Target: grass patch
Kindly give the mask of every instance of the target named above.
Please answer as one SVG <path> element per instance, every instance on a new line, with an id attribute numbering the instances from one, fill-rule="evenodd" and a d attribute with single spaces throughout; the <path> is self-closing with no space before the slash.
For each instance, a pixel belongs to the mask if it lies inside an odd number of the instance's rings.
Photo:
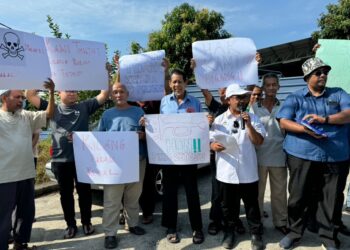
<path id="1" fill-rule="evenodd" d="M 39 150 L 39 155 L 37 165 L 37 171 L 36 180 L 36 184 L 39 184 L 47 182 L 50 180 L 48 176 L 46 175 L 45 168 L 46 163 L 51 159 L 51 157 L 49 153 L 49 151 L 51 144 L 51 139 L 50 137 L 47 139 L 39 142 L 38 148 Z"/>

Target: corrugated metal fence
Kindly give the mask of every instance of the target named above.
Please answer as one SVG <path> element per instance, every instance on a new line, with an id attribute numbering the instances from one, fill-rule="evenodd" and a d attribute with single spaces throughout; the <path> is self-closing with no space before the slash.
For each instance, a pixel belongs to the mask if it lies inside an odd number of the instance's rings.
<path id="1" fill-rule="evenodd" d="M 280 90 L 279 90 L 277 98 L 282 102 L 284 101 L 289 94 L 294 92 L 297 90 L 302 88 L 306 86 L 306 84 L 303 79 L 303 77 L 289 77 L 287 78 L 280 78 Z M 200 89 L 197 85 L 189 85 L 187 88 L 188 93 L 195 97 L 199 99 L 201 103 L 204 110 L 208 110 L 205 104 L 203 95 Z M 214 90 L 209 91 L 211 92 L 215 99 L 219 100 L 218 95 L 218 91 Z"/>

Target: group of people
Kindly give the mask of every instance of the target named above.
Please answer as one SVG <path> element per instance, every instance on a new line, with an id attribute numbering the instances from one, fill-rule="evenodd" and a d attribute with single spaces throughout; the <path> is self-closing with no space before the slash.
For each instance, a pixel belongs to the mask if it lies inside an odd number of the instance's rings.
<path id="1" fill-rule="evenodd" d="M 350 111 L 350 96 L 343 89 L 326 87 L 327 76 L 331 68 L 318 58 L 310 58 L 302 66 L 307 86 L 288 96 L 282 105 L 276 96 L 280 86 L 278 76 L 270 73 L 263 76 L 261 87 L 256 86 L 244 88 L 234 83 L 223 89 L 219 89 L 220 101 L 215 100 L 208 90 L 202 90 L 209 111 L 212 187 L 209 232 L 212 236 L 224 230 L 222 246 L 231 250 L 235 244 L 235 233 L 243 234 L 246 230 L 240 218 L 240 204 L 243 200 L 251 239 L 251 249 L 256 250 L 264 249 L 262 218 L 267 216 L 264 210 L 264 194 L 268 176 L 270 181 L 272 218 L 275 228 L 284 235 L 279 244 L 282 249 L 291 249 L 301 238 L 310 221 L 316 222 L 324 249 L 332 250 L 339 248 L 338 231 L 347 231 L 341 220 L 341 216 L 346 180 L 349 171 Z M 154 168 L 148 163 L 144 129 L 146 113 L 174 114 L 181 113 L 202 112 L 200 101 L 186 92 L 187 78 L 183 71 L 174 68 L 166 78 L 166 94 L 160 102 L 146 102 L 128 103 L 128 88 L 117 80 L 109 90 L 103 90 L 94 98 L 79 102 L 77 91 L 58 91 L 61 103 L 54 104 L 54 82 L 50 79 L 44 83 L 50 94 L 48 101 L 41 99 L 34 90 L 26 90 L 26 97 L 40 112 L 22 110 L 23 92 L 18 90 L 1 90 L 0 130 L 2 143 L 0 143 L 0 193 L 2 198 L 0 202 L 0 250 L 8 250 L 8 236 L 11 229 L 11 216 L 15 207 L 19 224 L 14 233 L 14 249 L 35 249 L 28 246 L 34 217 L 34 164 L 31 149 L 33 132 L 44 126 L 49 118 L 52 132 L 52 169 L 58 182 L 62 209 L 67 226 L 62 237 L 66 239 L 74 238 L 78 230 L 75 215 L 73 190 L 75 185 L 78 194 L 82 228 L 85 235 L 93 234 L 95 230 L 91 222 L 91 189 L 89 184 L 80 183 L 77 179 L 71 134 L 75 131 L 88 131 L 89 117 L 103 105 L 110 95 L 114 101 L 115 106 L 103 112 L 97 131 L 137 131 L 139 138 L 139 182 L 124 184 L 104 185 L 104 205 L 102 226 L 105 234 L 104 247 L 108 249 L 116 248 L 118 244 L 116 233 L 121 208 L 125 217 L 125 229 L 136 236 L 147 233 L 139 224 L 139 203 L 143 212 L 143 224 L 151 223 L 153 219 L 154 200 L 142 197 L 150 184 L 145 181 Z M 178 243 L 180 239 L 177 230 L 178 200 L 177 192 L 180 181 L 184 184 L 188 207 L 193 244 L 201 244 L 204 240 L 203 226 L 197 181 L 197 165 L 192 165 L 163 166 L 163 199 L 161 224 L 166 228 L 166 238 L 169 243 Z M 229 137 L 235 141 L 237 147 L 234 151 L 219 139 Z M 302 125 L 300 121 L 306 121 L 311 126 L 321 127 L 324 133 L 320 134 Z M 287 170 L 289 170 L 289 197 L 287 201 Z M 165 61 L 165 72 L 169 64 Z"/>

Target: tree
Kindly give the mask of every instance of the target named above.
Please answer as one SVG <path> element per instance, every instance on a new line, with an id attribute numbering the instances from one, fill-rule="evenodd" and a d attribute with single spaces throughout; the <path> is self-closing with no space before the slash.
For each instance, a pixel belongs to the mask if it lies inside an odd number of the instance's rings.
<path id="1" fill-rule="evenodd" d="M 326 7 L 328 12 L 327 14 L 322 13 L 320 19 L 318 19 L 318 26 L 320 30 L 313 33 L 311 37 L 315 40 L 322 39 L 350 39 L 350 0 L 339 0 L 338 4 L 330 4 Z"/>
<path id="2" fill-rule="evenodd" d="M 47 15 L 47 21 L 49 25 L 50 30 L 51 28 L 51 32 L 54 36 L 54 37 L 58 38 L 62 38 L 62 32 L 60 32 L 60 29 L 58 24 L 53 22 L 53 20 L 51 16 L 49 15 Z M 65 36 L 66 39 L 69 39 L 70 37 L 70 35 L 66 33 Z"/>
<path id="3" fill-rule="evenodd" d="M 166 14 L 164 20 L 162 20 L 162 26 L 161 30 L 149 34 L 148 48 L 147 51 L 164 49 L 172 65 L 170 66 L 184 69 L 187 75 L 191 77 L 192 73 L 190 67 L 190 60 L 192 57 L 192 43 L 199 40 L 207 40 L 228 38 L 232 35 L 222 28 L 224 24 L 224 17 L 219 13 L 214 11 L 210 11 L 207 9 L 197 10 L 192 6 L 186 3 L 174 8 L 171 12 Z"/>
<path id="4" fill-rule="evenodd" d="M 131 44 L 130 49 L 131 47 L 131 54 L 136 54 L 144 52 L 145 50 L 140 44 L 134 41 Z"/>

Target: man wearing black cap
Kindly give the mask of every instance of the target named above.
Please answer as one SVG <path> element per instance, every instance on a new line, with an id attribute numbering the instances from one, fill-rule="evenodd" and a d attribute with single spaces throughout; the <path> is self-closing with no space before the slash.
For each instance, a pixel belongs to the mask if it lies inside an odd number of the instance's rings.
<path id="1" fill-rule="evenodd" d="M 306 87 L 288 96 L 276 117 L 280 122 L 280 127 L 286 131 L 284 149 L 287 154 L 287 165 L 290 171 L 288 209 L 288 216 L 290 231 L 279 243 L 282 249 L 292 249 L 294 244 L 300 240 L 304 232 L 303 221 L 304 212 L 312 193 L 317 190 L 318 207 L 316 217 L 320 225 L 319 234 L 322 240 L 323 248 L 329 250 L 337 249 L 340 243 L 337 237 L 337 232 L 334 222 L 339 197 L 339 192 L 343 191 L 338 183 L 344 181 L 343 178 L 347 176 L 349 148 L 347 125 L 350 121 L 350 97 L 342 88 L 326 88 L 327 76 L 331 67 L 318 58 L 310 58 L 302 66 L 304 74 L 304 79 L 307 83 Z"/>

